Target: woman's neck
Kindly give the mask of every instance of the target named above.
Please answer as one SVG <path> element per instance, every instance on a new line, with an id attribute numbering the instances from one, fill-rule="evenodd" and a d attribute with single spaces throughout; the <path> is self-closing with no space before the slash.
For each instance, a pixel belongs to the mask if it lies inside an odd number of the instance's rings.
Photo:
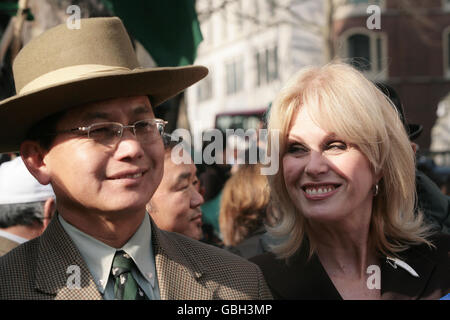
<path id="1" fill-rule="evenodd" d="M 310 229 L 309 234 L 313 238 L 316 245 L 317 255 L 327 271 L 331 273 L 354 278 L 360 278 L 364 277 L 368 266 L 376 262 L 376 255 L 370 243 L 369 232 L 370 221 L 357 221 L 349 219 L 345 221 L 327 223 L 309 222 Z"/>

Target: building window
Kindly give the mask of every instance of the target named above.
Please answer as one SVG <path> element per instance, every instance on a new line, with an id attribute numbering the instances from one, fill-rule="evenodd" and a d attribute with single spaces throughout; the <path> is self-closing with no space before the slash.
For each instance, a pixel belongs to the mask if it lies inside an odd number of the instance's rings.
<path id="1" fill-rule="evenodd" d="M 228 35 L 228 15 L 227 6 L 225 6 L 222 10 L 220 14 L 221 14 L 222 33 L 222 37 L 223 39 L 227 39 Z"/>
<path id="2" fill-rule="evenodd" d="M 236 16 L 237 24 L 237 28 L 240 32 L 243 28 L 244 24 L 244 20 L 242 15 L 243 13 L 243 5 L 241 0 L 238 0 L 237 5 L 237 11 L 235 15 Z"/>
<path id="3" fill-rule="evenodd" d="M 207 43 L 212 45 L 213 43 L 213 41 L 214 27 L 212 14 L 207 21 L 207 35 L 206 39 L 205 39 Z M 211 1 L 208 5 L 208 10 L 209 12 L 213 12 L 213 7 Z"/>
<path id="4" fill-rule="evenodd" d="M 370 37 L 366 35 L 360 34 L 354 34 L 348 38 L 347 42 L 348 48 L 347 56 L 352 59 L 351 61 L 353 65 L 362 71 L 370 71 L 371 54 L 370 53 Z"/>
<path id="5" fill-rule="evenodd" d="M 450 32 L 448 32 L 447 35 L 447 47 L 446 45 L 447 51 L 447 72 L 449 72 L 450 70 Z"/>
<path id="6" fill-rule="evenodd" d="M 387 63 L 387 42 L 383 33 L 379 32 L 371 32 L 367 30 L 357 29 L 350 29 L 343 33 L 341 36 L 342 49 L 341 56 L 350 61 L 348 62 L 358 69 L 364 72 L 368 77 L 387 78 Z"/>
<path id="7" fill-rule="evenodd" d="M 212 85 L 212 79 L 211 75 L 209 75 L 203 79 L 198 83 L 197 90 L 197 98 L 198 102 L 203 102 L 208 100 L 212 98 L 213 94 Z"/>
<path id="8" fill-rule="evenodd" d="M 262 51 L 256 53 L 257 78 L 257 85 L 258 87 L 271 82 L 278 79 L 278 51 L 276 46 L 271 49 L 266 49 Z"/>
<path id="9" fill-rule="evenodd" d="M 244 83 L 243 78 L 243 59 L 237 59 L 226 64 L 226 91 L 228 95 L 231 95 L 240 92 L 243 88 Z"/>
<path id="10" fill-rule="evenodd" d="M 275 15 L 275 11 L 276 5 L 275 0 L 269 0 L 268 2 L 270 17 L 274 17 Z"/>
<path id="11" fill-rule="evenodd" d="M 443 57 L 444 55 L 444 62 L 443 60 L 444 66 L 444 74 L 445 76 L 450 78 L 450 26 L 444 30 L 443 35 L 443 46 L 444 52 Z"/>

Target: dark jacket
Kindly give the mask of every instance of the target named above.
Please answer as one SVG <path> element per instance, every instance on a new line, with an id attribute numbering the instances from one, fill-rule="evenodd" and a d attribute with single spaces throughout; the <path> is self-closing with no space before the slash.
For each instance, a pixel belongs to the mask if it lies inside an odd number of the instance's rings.
<path id="1" fill-rule="evenodd" d="M 270 238 L 264 227 L 261 227 L 250 235 L 250 236 L 237 245 L 235 246 L 225 247 L 225 249 L 231 252 L 247 259 L 262 254 L 266 252 L 270 252 L 270 248 L 269 246 L 270 242 Z"/>
<path id="2" fill-rule="evenodd" d="M 423 211 L 426 221 L 432 225 L 436 230 L 450 235 L 450 197 L 442 193 L 436 184 L 421 171 L 417 170 L 416 173 L 416 187 L 418 198 L 418 207 Z"/>
<path id="3" fill-rule="evenodd" d="M 433 241 L 437 249 L 430 249 L 424 245 L 411 248 L 401 254 L 401 259 L 414 269 L 420 277 L 415 277 L 399 266 L 394 267 L 387 259 L 380 259 L 381 281 L 381 299 L 439 299 L 450 292 L 450 235 L 439 234 Z M 311 260 L 307 261 L 309 250 L 306 240 L 299 251 L 287 261 L 278 259 L 271 252 L 249 259 L 260 267 L 275 299 L 316 300 L 338 300 L 342 298 L 316 255 L 312 256 Z"/>

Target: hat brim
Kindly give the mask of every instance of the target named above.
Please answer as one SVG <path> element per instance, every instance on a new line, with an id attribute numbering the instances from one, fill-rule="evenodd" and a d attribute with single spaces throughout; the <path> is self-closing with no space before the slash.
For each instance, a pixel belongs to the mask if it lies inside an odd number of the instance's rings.
<path id="1" fill-rule="evenodd" d="M 418 124 L 408 124 L 408 135 L 410 140 L 414 140 L 419 137 L 423 130 L 423 126 Z"/>
<path id="2" fill-rule="evenodd" d="M 18 151 L 22 142 L 32 125 L 52 114 L 69 109 L 73 107 L 93 102 L 122 97 L 145 95 L 149 96 L 153 108 L 169 99 L 203 78 L 208 74 L 208 69 L 202 66 L 188 66 L 186 67 L 175 67 L 140 69 L 125 72 L 121 71 L 105 74 L 92 76 L 48 86 L 22 95 L 16 95 L 0 102 L 0 119 L 4 120 L 0 130 L 0 153 Z"/>

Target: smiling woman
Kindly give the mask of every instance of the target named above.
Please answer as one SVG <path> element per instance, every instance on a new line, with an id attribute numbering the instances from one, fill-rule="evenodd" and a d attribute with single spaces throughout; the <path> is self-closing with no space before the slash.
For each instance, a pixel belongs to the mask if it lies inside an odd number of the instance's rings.
<path id="1" fill-rule="evenodd" d="M 274 201 L 273 206 L 280 220 L 276 226 L 268 229 L 273 236 L 282 239 L 281 243 L 273 248 L 276 257 L 289 259 L 293 263 L 285 264 L 270 254 L 253 259 L 262 268 L 275 296 L 286 298 L 328 298 L 373 299 L 392 297 L 403 298 L 412 293 L 402 291 L 403 285 L 385 280 L 391 277 L 396 278 L 398 274 L 392 275 L 383 268 L 387 258 L 395 257 L 405 260 L 408 268 L 422 268 L 423 261 L 409 259 L 410 253 L 418 248 L 428 255 L 440 250 L 448 251 L 449 239 L 433 235 L 423 222 L 422 215 L 414 213 L 415 195 L 415 171 L 414 154 L 404 127 L 390 100 L 357 70 L 345 64 L 332 63 L 323 67 L 307 68 L 298 72 L 282 90 L 273 104 L 269 121 L 269 130 L 280 130 L 280 169 L 277 174 L 268 177 Z M 373 265 L 381 266 L 385 287 L 380 289 L 368 285 L 367 269 Z M 423 297 L 436 297 L 450 287 L 450 278 L 447 274 L 442 278 L 445 289 L 431 285 Z M 315 279 L 320 287 L 311 293 L 301 286 L 311 286 L 311 279 Z M 442 270 L 449 267 L 448 257 L 440 262 Z M 418 262 L 412 267 L 407 263 Z M 446 245 L 439 249 L 441 241 Z M 291 286 L 297 281 L 296 289 Z"/>
<path id="2" fill-rule="evenodd" d="M 414 155 L 407 136 L 394 108 L 385 105 L 391 103 L 382 93 L 361 74 L 347 65 L 335 64 L 319 69 L 307 69 L 299 72 L 283 90 L 276 101 L 269 122 L 269 130 L 280 129 L 280 161 L 283 169 L 271 179 L 280 203 L 293 204 L 289 197 L 285 179 L 287 170 L 286 165 L 295 159 L 306 158 L 299 153 L 305 153 L 308 163 L 305 172 L 328 168 L 338 176 L 344 175 L 338 174 L 342 169 L 338 163 L 334 163 L 329 159 L 342 159 L 356 153 L 367 159 L 367 169 L 374 175 L 372 185 L 376 185 L 376 176 L 383 177 L 378 184 L 379 195 L 373 199 L 373 236 L 379 250 L 384 253 L 394 253 L 405 249 L 405 244 L 387 241 L 387 237 L 402 238 L 408 242 L 423 242 L 425 233 L 419 218 L 413 215 L 414 197 Z M 292 228 L 297 231 L 299 239 L 292 238 L 279 249 L 281 255 L 288 256 L 299 247 L 302 234 L 308 226 L 302 216 L 298 214 L 298 228 L 284 224 L 280 225 L 282 231 L 285 225 L 286 231 Z M 410 227 L 414 225 L 415 232 L 410 232 L 404 229 L 405 224 Z M 280 211 L 292 212 L 292 208 L 286 207 Z M 317 183 L 315 176 L 306 180 Z M 397 212 L 404 212 L 401 217 L 395 218 Z M 377 230 L 381 225 L 385 225 L 383 230 Z M 348 163 L 344 159 L 341 164 Z"/>

